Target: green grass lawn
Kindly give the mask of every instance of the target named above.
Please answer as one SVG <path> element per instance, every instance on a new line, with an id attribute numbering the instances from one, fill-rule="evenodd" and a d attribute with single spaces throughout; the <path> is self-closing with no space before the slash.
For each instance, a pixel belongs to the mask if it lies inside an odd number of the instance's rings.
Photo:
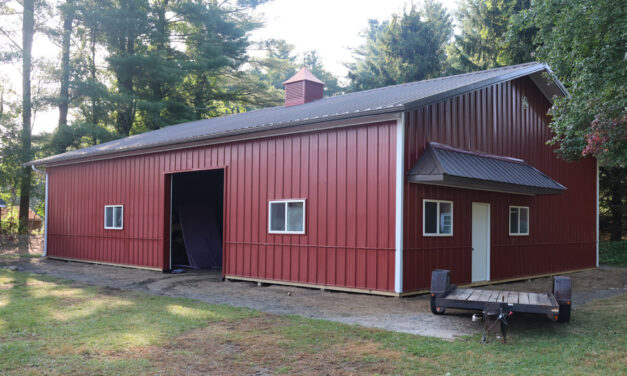
<path id="1" fill-rule="evenodd" d="M 0 254 L 0 258 L 41 258 L 42 256 L 43 255 L 37 254 Z"/>
<path id="2" fill-rule="evenodd" d="M 91 287 L 49 277 L 0 269 L 0 374 L 108 374 L 119 375 L 168 374 L 235 374 L 261 372 L 276 374 L 461 374 L 627 374 L 627 295 L 595 302 L 575 311 L 570 324 L 556 324 L 542 318 L 522 318 L 512 322 L 507 346 L 496 341 L 481 346 L 478 335 L 453 341 L 447 341 L 310 319 L 269 315 L 250 310 L 208 304 L 191 300 L 152 296 L 139 293 Z"/>
<path id="3" fill-rule="evenodd" d="M 600 264 L 604 265 L 621 266 L 627 266 L 627 241 L 615 241 L 613 242 L 600 242 L 599 247 L 599 259 Z"/>

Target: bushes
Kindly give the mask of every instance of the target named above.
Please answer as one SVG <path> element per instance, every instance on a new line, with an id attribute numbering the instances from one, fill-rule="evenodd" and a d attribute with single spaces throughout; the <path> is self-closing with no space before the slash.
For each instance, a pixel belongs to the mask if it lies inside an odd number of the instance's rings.
<path id="1" fill-rule="evenodd" d="M 606 265 L 617 266 L 627 266 L 627 241 L 616 241 L 614 242 L 601 242 L 599 245 L 599 259 L 600 264 Z"/>

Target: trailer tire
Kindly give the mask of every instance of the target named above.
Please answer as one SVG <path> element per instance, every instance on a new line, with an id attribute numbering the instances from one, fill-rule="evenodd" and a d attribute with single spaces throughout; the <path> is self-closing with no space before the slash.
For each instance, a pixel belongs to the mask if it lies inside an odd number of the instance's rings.
<path id="1" fill-rule="evenodd" d="M 436 297 L 432 295 L 430 298 L 430 304 L 431 312 L 436 315 L 441 315 L 445 313 L 445 309 L 444 308 L 440 308 L 439 312 L 436 305 Z"/>
<path id="2" fill-rule="evenodd" d="M 559 308 L 559 312 L 557 322 L 562 323 L 566 323 L 570 321 L 571 311 L 571 306 L 569 305 L 560 305 Z"/>

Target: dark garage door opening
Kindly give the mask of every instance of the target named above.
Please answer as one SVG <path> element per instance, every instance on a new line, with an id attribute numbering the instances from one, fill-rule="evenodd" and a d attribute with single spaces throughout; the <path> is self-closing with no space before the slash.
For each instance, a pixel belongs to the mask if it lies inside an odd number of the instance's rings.
<path id="1" fill-rule="evenodd" d="M 223 211 L 224 183 L 224 169 L 203 171 L 172 174 L 171 227 L 171 268 L 215 269 L 222 267 Z"/>

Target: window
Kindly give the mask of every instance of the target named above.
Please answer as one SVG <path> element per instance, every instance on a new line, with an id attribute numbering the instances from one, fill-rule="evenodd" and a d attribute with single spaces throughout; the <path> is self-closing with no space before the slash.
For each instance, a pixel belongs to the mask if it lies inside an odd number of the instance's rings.
<path id="1" fill-rule="evenodd" d="M 423 236 L 453 236 L 453 202 L 449 201 L 431 200 L 423 200 Z"/>
<path id="2" fill-rule="evenodd" d="M 105 216 L 104 229 L 123 229 L 123 205 L 105 205 Z"/>
<path id="3" fill-rule="evenodd" d="M 529 235 L 529 207 L 514 206 L 510 206 L 510 226 L 509 235 L 515 236 L 520 235 Z"/>
<path id="4" fill-rule="evenodd" d="M 269 233 L 305 234 L 305 200 L 281 200 L 279 201 L 269 201 Z"/>

